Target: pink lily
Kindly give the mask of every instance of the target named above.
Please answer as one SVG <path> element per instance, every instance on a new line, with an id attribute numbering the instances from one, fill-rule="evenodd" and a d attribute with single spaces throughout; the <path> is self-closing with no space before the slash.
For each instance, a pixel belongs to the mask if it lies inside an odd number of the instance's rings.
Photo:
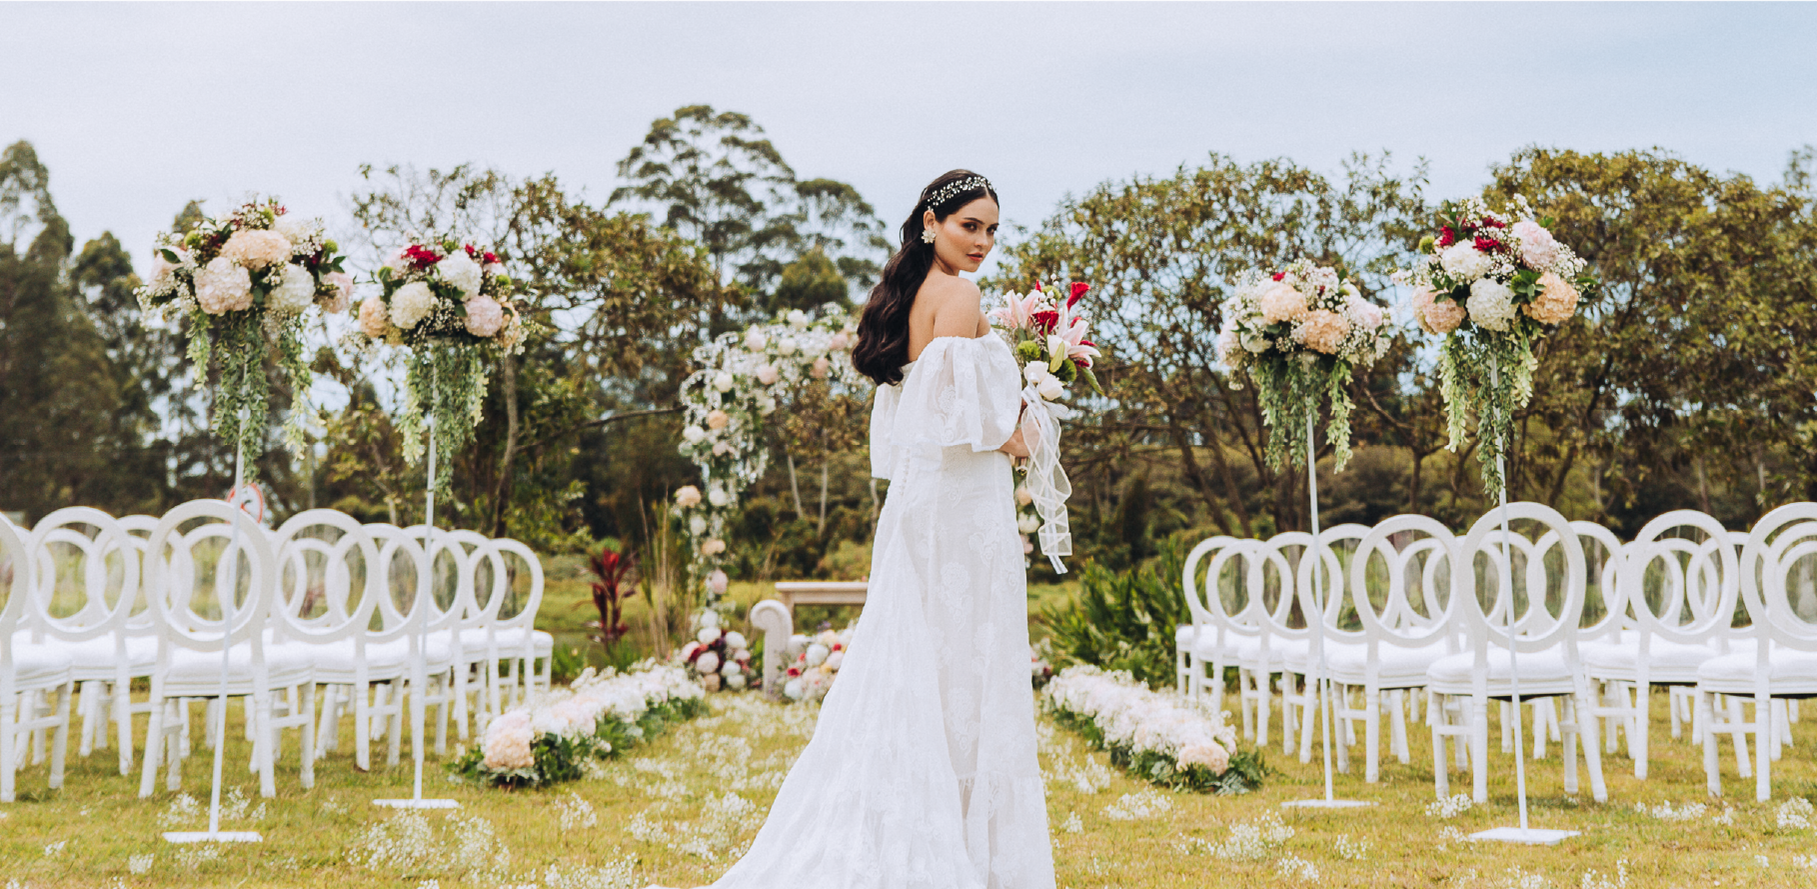
<path id="1" fill-rule="evenodd" d="M 1058 335 L 1066 343 L 1066 355 L 1067 359 L 1082 360 L 1087 367 L 1092 366 L 1093 360 L 1102 353 L 1087 339 L 1089 325 L 1086 319 L 1078 317 L 1072 320 L 1071 324 L 1059 331 Z"/>
<path id="2" fill-rule="evenodd" d="M 1021 297 L 1012 292 L 1005 295 L 1005 306 L 991 311 L 989 316 L 995 321 L 1000 322 L 1006 327 L 1012 330 L 1029 329 L 1032 314 L 1044 307 L 1044 295 L 1037 289 Z"/>

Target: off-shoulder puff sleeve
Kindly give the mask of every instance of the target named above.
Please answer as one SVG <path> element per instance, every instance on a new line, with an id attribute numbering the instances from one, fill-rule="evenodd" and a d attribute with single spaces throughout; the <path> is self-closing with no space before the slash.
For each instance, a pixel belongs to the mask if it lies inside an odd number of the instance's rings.
<path id="1" fill-rule="evenodd" d="M 885 479 L 898 448 L 970 446 L 976 453 L 999 449 L 1016 429 L 1021 405 L 1020 373 L 1006 342 L 992 333 L 980 338 L 938 337 L 928 344 L 899 385 L 880 387 L 873 406 L 871 429 L 872 475 Z"/>

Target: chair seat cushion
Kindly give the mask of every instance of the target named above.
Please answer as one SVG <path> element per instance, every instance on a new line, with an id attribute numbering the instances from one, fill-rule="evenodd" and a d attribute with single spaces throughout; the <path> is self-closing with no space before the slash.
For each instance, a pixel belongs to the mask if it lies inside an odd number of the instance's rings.
<path id="1" fill-rule="evenodd" d="M 1377 651 L 1377 681 L 1380 688 L 1405 688 L 1425 685 L 1428 668 L 1439 659 L 1448 656 L 1442 644 L 1423 648 L 1407 648 L 1395 645 L 1379 644 Z M 1339 643 L 1327 645 L 1326 661 L 1332 678 L 1341 683 L 1361 685 L 1367 683 L 1368 651 L 1366 644 L 1350 643 Z"/>
<path id="2" fill-rule="evenodd" d="M 1647 657 L 1649 683 L 1691 684 L 1696 681 L 1698 668 L 1704 662 L 1719 655 L 1709 646 L 1654 639 L 1650 643 Z M 1601 680 L 1638 681 L 1639 645 L 1637 640 L 1619 643 L 1603 642 L 1585 644 L 1579 649 L 1586 672 L 1592 678 Z"/>
<path id="3" fill-rule="evenodd" d="M 1520 693 L 1523 697 L 1564 694 L 1575 692 L 1575 680 L 1561 650 L 1554 649 L 1543 652 L 1522 652 L 1511 662 L 1518 664 Z M 1473 693 L 1474 653 L 1467 652 L 1437 658 L 1426 670 L 1427 685 L 1435 692 L 1450 695 L 1467 695 Z M 1487 692 L 1490 697 L 1508 697 L 1511 693 L 1512 672 L 1510 653 L 1504 649 L 1492 649 L 1487 656 Z"/>
<path id="4" fill-rule="evenodd" d="M 174 647 L 169 654 L 169 667 L 164 676 L 167 696 L 214 694 L 219 687 L 222 665 L 221 652 Z M 264 646 L 264 656 L 270 688 L 284 688 L 313 682 L 314 660 L 307 646 L 296 642 Z M 229 659 L 229 695 L 252 694 L 251 653 L 249 646 L 241 644 L 231 648 Z"/>
<path id="5" fill-rule="evenodd" d="M 64 646 L 50 642 L 36 645 L 16 635 L 12 641 L 11 650 L 16 687 L 20 690 L 40 689 L 60 685 L 70 680 L 71 676 L 72 657 Z"/>
<path id="6" fill-rule="evenodd" d="M 343 639 L 331 643 L 308 646 L 313 658 L 316 682 L 350 684 L 356 680 L 355 665 L 356 652 L 353 640 Z M 409 670 L 410 639 L 397 639 L 379 643 L 368 643 L 365 648 L 368 681 L 385 681 L 405 675 Z M 442 672 L 452 664 L 453 658 L 446 636 L 427 640 L 424 649 L 427 659 L 426 670 L 432 674 Z"/>
<path id="7" fill-rule="evenodd" d="M 1740 652 L 1704 660 L 1697 672 L 1698 683 L 1704 690 L 1729 694 L 1750 695 L 1756 693 L 1756 676 L 1760 673 L 1757 652 Z M 1768 684 L 1770 693 L 1777 694 L 1817 693 L 1817 652 L 1797 651 L 1775 646 L 1768 651 Z"/>
<path id="8" fill-rule="evenodd" d="M 500 656 L 515 656 L 523 650 L 526 627 L 510 627 L 496 631 L 496 645 Z M 469 658 L 485 656 L 487 648 L 487 630 L 480 628 L 470 628 L 461 630 L 461 641 L 464 652 Z M 553 650 L 553 637 L 550 633 L 539 630 L 530 630 L 533 655 L 539 658 L 549 656 Z"/>
<path id="9" fill-rule="evenodd" d="M 68 644 L 76 677 L 80 680 L 113 678 L 118 660 L 113 638 L 102 637 Z M 155 669 L 157 658 L 157 641 L 149 637 L 128 637 L 125 643 L 128 676 L 149 676 Z"/>

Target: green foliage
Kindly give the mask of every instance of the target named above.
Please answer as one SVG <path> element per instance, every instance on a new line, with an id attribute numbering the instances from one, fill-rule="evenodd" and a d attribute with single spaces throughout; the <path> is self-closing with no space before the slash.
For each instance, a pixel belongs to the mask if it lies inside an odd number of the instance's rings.
<path id="1" fill-rule="evenodd" d="M 449 495 L 455 459 L 473 439 L 474 428 L 480 420 L 492 358 L 487 350 L 463 343 L 428 340 L 411 346 L 404 358 L 406 373 L 403 404 L 397 421 L 406 461 L 413 462 L 421 458 L 424 432 L 432 435 L 436 452 L 441 456 L 435 467 L 433 482 L 438 492 Z"/>
<path id="2" fill-rule="evenodd" d="M 1052 633 L 1049 637 L 1061 664 L 1083 663 L 1099 666 L 1107 670 L 1126 670 L 1151 687 L 1164 687 L 1173 684 L 1175 626 L 1190 619 L 1179 585 L 1185 553 L 1178 541 L 1169 541 L 1150 565 L 1117 573 L 1090 559 L 1082 567 L 1080 592 L 1075 599 L 1045 611 L 1042 617 Z"/>

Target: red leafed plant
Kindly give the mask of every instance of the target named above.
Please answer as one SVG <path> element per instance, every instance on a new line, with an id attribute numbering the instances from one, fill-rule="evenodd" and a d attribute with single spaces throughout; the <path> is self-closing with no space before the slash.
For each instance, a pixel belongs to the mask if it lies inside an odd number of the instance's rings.
<path id="1" fill-rule="evenodd" d="M 595 640 L 600 642 L 610 657 L 614 644 L 627 633 L 628 626 L 621 616 L 624 599 L 634 590 L 628 579 L 635 567 L 636 557 L 628 552 L 622 554 L 609 547 L 603 547 L 598 553 L 588 556 L 588 567 L 595 579 L 591 583 L 591 598 L 599 613 L 599 621 L 588 623 L 597 630 Z"/>

